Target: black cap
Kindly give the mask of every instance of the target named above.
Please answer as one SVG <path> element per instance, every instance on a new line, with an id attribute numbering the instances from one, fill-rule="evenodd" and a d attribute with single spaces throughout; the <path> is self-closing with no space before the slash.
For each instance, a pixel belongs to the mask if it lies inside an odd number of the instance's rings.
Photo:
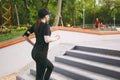
<path id="1" fill-rule="evenodd" d="M 38 13 L 38 18 L 43 18 L 47 15 L 51 14 L 52 13 L 47 10 L 48 9 L 43 8 L 39 10 Z"/>

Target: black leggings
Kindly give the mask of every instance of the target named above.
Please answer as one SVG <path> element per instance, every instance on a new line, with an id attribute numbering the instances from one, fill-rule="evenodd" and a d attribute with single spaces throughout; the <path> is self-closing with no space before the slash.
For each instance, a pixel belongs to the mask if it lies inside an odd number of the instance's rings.
<path id="1" fill-rule="evenodd" d="M 52 63 L 47 59 L 48 60 L 42 60 L 38 62 L 36 62 L 36 80 L 49 80 L 51 74 L 54 67 Z"/>
<path id="2" fill-rule="evenodd" d="M 32 51 L 32 58 L 35 60 L 36 64 L 36 80 L 49 80 L 51 74 L 54 67 L 52 63 L 47 59 L 47 50 L 49 49 L 45 48 L 36 48 L 34 47 Z"/>

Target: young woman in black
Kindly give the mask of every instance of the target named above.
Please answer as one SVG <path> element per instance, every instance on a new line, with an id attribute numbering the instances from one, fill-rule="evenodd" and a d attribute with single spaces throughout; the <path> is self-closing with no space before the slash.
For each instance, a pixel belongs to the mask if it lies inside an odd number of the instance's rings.
<path id="1" fill-rule="evenodd" d="M 23 36 L 25 37 L 28 42 L 34 46 L 32 50 L 32 58 L 35 60 L 36 64 L 36 80 L 49 80 L 51 74 L 54 66 L 53 65 L 47 58 L 47 55 L 49 47 L 49 43 L 57 40 L 61 38 L 59 37 L 61 36 L 57 35 L 54 37 L 49 36 L 51 35 L 51 33 L 50 28 L 48 24 L 47 23 L 49 19 L 50 15 L 50 12 L 48 10 L 44 9 L 40 9 L 38 13 L 38 18 L 35 24 L 25 32 Z M 32 35 L 33 31 L 35 34 L 36 40 L 35 44 L 28 38 L 31 33 Z"/>

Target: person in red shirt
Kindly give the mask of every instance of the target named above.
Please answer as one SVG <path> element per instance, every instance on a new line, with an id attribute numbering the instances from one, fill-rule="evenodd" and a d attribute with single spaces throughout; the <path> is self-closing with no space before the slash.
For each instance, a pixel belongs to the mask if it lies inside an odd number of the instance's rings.
<path id="1" fill-rule="evenodd" d="M 100 26 L 100 22 L 98 18 L 96 18 L 95 25 L 96 28 L 99 28 Z"/>

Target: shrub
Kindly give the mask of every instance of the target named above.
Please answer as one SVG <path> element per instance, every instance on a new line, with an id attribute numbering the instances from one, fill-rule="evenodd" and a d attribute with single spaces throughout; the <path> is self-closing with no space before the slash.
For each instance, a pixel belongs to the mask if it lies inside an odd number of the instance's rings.
<path id="1" fill-rule="evenodd" d="M 4 34 L 14 32 L 20 31 L 27 30 L 27 27 L 12 27 L 8 28 L 4 27 L 5 28 L 0 29 L 0 34 Z"/>
<path id="2" fill-rule="evenodd" d="M 11 33 L 13 31 L 10 29 L 4 28 L 6 29 L 0 29 L 0 33 L 4 33 L 3 34 L 7 33 Z"/>
<path id="3" fill-rule="evenodd" d="M 17 27 L 16 31 L 17 30 L 18 31 L 27 30 L 27 27 Z"/>

